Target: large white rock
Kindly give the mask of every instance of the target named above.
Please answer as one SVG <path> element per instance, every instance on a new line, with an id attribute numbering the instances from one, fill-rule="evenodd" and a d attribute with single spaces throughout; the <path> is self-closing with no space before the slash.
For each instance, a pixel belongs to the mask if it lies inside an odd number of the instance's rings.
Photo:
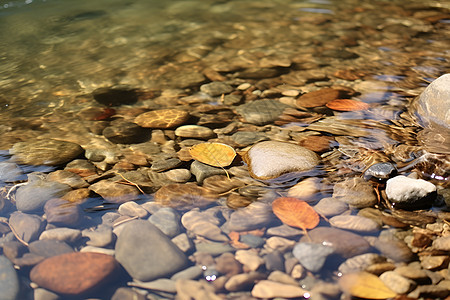
<path id="1" fill-rule="evenodd" d="M 414 208 L 420 206 L 427 205 L 431 205 L 436 197 L 436 186 L 431 183 L 421 179 L 413 179 L 400 175 L 395 177 L 388 180 L 386 184 L 386 193 L 388 200 L 392 202 L 395 207 L 404 208 Z"/>
<path id="2" fill-rule="evenodd" d="M 244 161 L 248 164 L 250 173 L 252 177 L 263 180 L 276 178 L 286 173 L 293 172 L 298 172 L 309 171 L 319 164 L 319 158 L 314 152 L 298 145 L 290 143 L 275 141 L 266 141 L 254 144 L 244 156 Z"/>
<path id="3" fill-rule="evenodd" d="M 425 127 L 442 127 L 450 129 L 450 74 L 445 74 L 435 80 L 425 89 L 413 103 L 413 107 L 418 117 Z"/>

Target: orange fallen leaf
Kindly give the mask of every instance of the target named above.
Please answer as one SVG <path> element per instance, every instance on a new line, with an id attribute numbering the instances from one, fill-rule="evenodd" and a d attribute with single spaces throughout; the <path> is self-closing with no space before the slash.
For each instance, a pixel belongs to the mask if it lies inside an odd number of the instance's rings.
<path id="1" fill-rule="evenodd" d="M 366 272 L 360 272 L 356 273 L 351 273 L 343 275 L 339 280 L 339 284 L 342 290 L 347 293 L 355 297 L 363 298 L 368 299 L 385 299 L 392 298 L 397 296 L 397 294 L 388 288 L 379 277 L 370 273 Z"/>
<path id="2" fill-rule="evenodd" d="M 313 229 L 319 224 L 320 218 L 316 212 L 309 204 L 304 201 L 291 197 L 280 197 L 275 200 L 272 204 L 272 208 L 275 215 L 284 223 L 290 226 L 297 227 L 302 229 L 306 232 L 307 229 Z"/>
<path id="3" fill-rule="evenodd" d="M 230 146 L 225 144 L 219 143 L 211 143 L 202 143 L 195 145 L 188 150 L 193 159 L 212 166 L 219 167 L 225 167 L 230 165 L 233 161 L 236 155 L 235 150 Z"/>
<path id="4" fill-rule="evenodd" d="M 239 241 L 240 237 L 240 236 L 239 232 L 233 231 L 231 231 L 228 235 L 230 239 L 230 245 L 237 249 L 249 249 L 250 247 L 246 244 Z"/>
<path id="5" fill-rule="evenodd" d="M 349 99 L 336 99 L 327 103 L 326 106 L 331 109 L 339 111 L 348 111 L 365 110 L 369 108 L 370 107 L 367 103 L 360 101 Z"/>

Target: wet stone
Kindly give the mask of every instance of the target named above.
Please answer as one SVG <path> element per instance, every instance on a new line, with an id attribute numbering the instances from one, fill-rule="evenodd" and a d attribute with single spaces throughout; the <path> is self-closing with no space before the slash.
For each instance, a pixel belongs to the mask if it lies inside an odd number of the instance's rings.
<path id="1" fill-rule="evenodd" d="M 410 249 L 406 244 L 406 243 L 398 239 L 394 238 L 384 237 L 380 237 L 374 242 L 373 246 L 377 249 L 386 257 L 391 259 L 396 262 L 410 262 L 413 258 L 413 254 Z"/>
<path id="2" fill-rule="evenodd" d="M 186 233 L 182 233 L 172 238 L 172 242 L 181 250 L 186 253 L 187 253 L 194 249 L 194 245 L 192 241 L 187 235 Z"/>
<path id="3" fill-rule="evenodd" d="M 86 253 L 74 252 L 52 257 L 45 260 L 34 267 L 30 273 L 30 279 L 41 287 L 57 293 L 72 295 L 77 295 L 88 291 L 111 279 L 119 267 L 117 261 L 111 256 L 103 254 L 93 253 Z"/>
<path id="4" fill-rule="evenodd" d="M 126 299 L 141 300 L 145 300 L 147 299 L 145 295 L 141 294 L 133 289 L 129 288 L 122 287 L 117 289 L 111 298 L 111 300 L 121 300 Z"/>
<path id="5" fill-rule="evenodd" d="M 89 184 L 84 180 L 83 180 L 81 176 L 75 173 L 69 171 L 63 170 L 58 170 L 56 171 L 48 174 L 46 179 L 50 181 L 53 181 L 68 185 L 72 188 L 74 189 L 83 188 L 87 187 Z"/>
<path id="6" fill-rule="evenodd" d="M 394 165 L 388 162 L 384 162 L 380 163 L 377 163 L 370 166 L 364 173 L 364 179 L 366 180 L 370 180 L 370 179 L 382 182 L 386 180 L 395 175 L 396 175 L 397 171 L 397 170 Z"/>
<path id="7" fill-rule="evenodd" d="M 164 174 L 167 178 L 169 180 L 173 182 L 179 183 L 183 183 L 188 181 L 191 177 L 192 175 L 190 171 L 186 169 L 175 169 L 171 170 L 164 172 Z"/>
<path id="8" fill-rule="evenodd" d="M 182 125 L 175 130 L 175 135 L 184 138 L 190 138 L 207 139 L 211 138 L 215 136 L 215 133 L 209 128 L 204 126 L 194 125 Z"/>
<path id="9" fill-rule="evenodd" d="M 44 229 L 46 222 L 40 217 L 36 215 L 33 215 L 20 212 L 15 212 L 11 214 L 9 219 L 9 223 L 19 237 L 26 242 L 30 242 L 38 239 L 39 235 L 41 234 Z"/>
<path id="10" fill-rule="evenodd" d="M 247 206 L 235 211 L 231 214 L 229 221 L 228 226 L 230 230 L 239 231 L 247 231 L 261 228 L 266 226 L 273 221 L 274 217 L 271 206 L 265 203 L 259 202 L 254 202 Z"/>
<path id="11" fill-rule="evenodd" d="M 180 215 L 173 208 L 167 207 L 163 207 L 156 212 L 151 215 L 148 220 L 157 227 L 165 234 L 169 237 L 174 237 L 181 233 L 180 219 Z"/>
<path id="12" fill-rule="evenodd" d="M 133 201 L 129 201 L 124 203 L 119 206 L 118 211 L 121 215 L 123 215 L 133 217 L 137 217 L 142 219 L 148 216 L 148 212 L 142 207 L 140 205 Z"/>
<path id="13" fill-rule="evenodd" d="M 371 266 L 377 264 L 386 262 L 386 258 L 378 254 L 372 253 L 366 253 L 364 254 L 358 255 L 348 259 L 339 266 L 338 269 L 341 273 L 345 274 L 350 273 L 364 271 Z"/>
<path id="14" fill-rule="evenodd" d="M 59 226 L 76 226 L 82 217 L 81 208 L 76 204 L 75 204 L 63 199 L 55 198 L 47 201 L 44 207 L 44 211 L 46 215 L 47 222 Z"/>
<path id="15" fill-rule="evenodd" d="M 256 144 L 250 148 L 244 156 L 244 160 L 249 166 L 249 171 L 253 178 L 265 180 L 278 177 L 286 173 L 309 171 L 319 164 L 319 157 L 312 151 L 297 145 L 289 143 L 273 141 L 265 141 Z"/>
<path id="16" fill-rule="evenodd" d="M 276 271 L 276 270 L 280 271 L 284 271 L 284 258 L 281 252 L 277 250 L 265 254 L 264 258 L 265 264 L 266 269 L 270 271 Z"/>
<path id="17" fill-rule="evenodd" d="M 302 242 L 297 244 L 296 244 L 293 250 L 293 254 L 304 267 L 308 270 L 312 272 L 318 272 L 323 266 L 328 256 L 334 252 L 333 248 L 319 244 L 315 244 L 311 243 Z"/>
<path id="18" fill-rule="evenodd" d="M 188 230 L 192 232 L 197 235 L 205 237 L 210 240 L 217 241 L 228 242 L 228 237 L 222 233 L 221 229 L 218 227 L 219 223 L 217 219 L 209 215 L 205 212 L 201 212 L 193 210 L 187 212 L 182 216 L 181 221 L 184 227 Z"/>
<path id="19" fill-rule="evenodd" d="M 104 247 L 110 245 L 114 240 L 114 235 L 110 226 L 102 224 L 101 224 L 94 230 L 92 230 L 86 229 L 82 231 L 82 236 L 88 238 L 89 240 L 85 243 L 90 246 L 100 247 Z"/>
<path id="20" fill-rule="evenodd" d="M 16 206 L 19 211 L 28 212 L 38 212 L 42 210 L 46 202 L 51 199 L 60 197 L 64 195 L 71 190 L 70 186 L 60 183 L 56 182 L 48 181 L 42 176 L 36 173 L 32 173 L 28 175 L 28 183 L 17 190 L 16 195 Z"/>
<path id="21" fill-rule="evenodd" d="M 201 184 L 206 178 L 216 175 L 225 175 L 226 173 L 224 169 L 216 167 L 210 166 L 208 165 L 195 160 L 191 165 L 190 172 L 196 177 L 196 181 Z"/>
<path id="22" fill-rule="evenodd" d="M 106 180 L 102 180 L 91 185 L 89 189 L 103 197 L 107 201 L 115 203 L 123 203 L 128 201 L 137 200 L 140 193 L 134 186 L 130 186 Z"/>
<path id="23" fill-rule="evenodd" d="M 362 254 L 368 251 L 371 245 L 362 237 L 356 234 L 350 232 L 335 228 L 318 227 L 308 232 L 310 238 L 312 243 L 325 244 L 330 247 L 334 249 L 335 252 L 341 255 L 346 258 L 352 257 L 356 255 Z M 309 242 L 307 237 L 302 237 L 300 240 L 301 243 L 305 242 Z"/>
<path id="24" fill-rule="evenodd" d="M 230 278 L 225 284 L 225 288 L 226 290 L 231 292 L 236 291 L 240 291 L 245 290 L 254 286 L 254 284 L 256 281 L 265 279 L 267 277 L 265 274 L 257 272 L 251 272 L 247 273 L 244 273 L 235 275 Z"/>
<path id="25" fill-rule="evenodd" d="M 177 167 L 181 165 L 182 163 L 182 161 L 180 159 L 176 158 L 170 158 L 166 160 L 160 160 L 152 162 L 151 170 L 156 172 L 160 172 L 172 169 Z"/>
<path id="26" fill-rule="evenodd" d="M 81 231 L 77 229 L 67 228 L 53 228 L 55 229 L 50 229 L 43 231 L 39 237 L 39 240 L 54 240 L 61 241 L 69 243 L 73 243 L 77 241 L 81 238 Z"/>
<path id="27" fill-rule="evenodd" d="M 82 159 L 75 159 L 67 164 L 64 170 L 66 170 L 72 172 L 81 176 L 81 177 L 85 177 L 96 174 L 96 169 L 94 165 L 90 162 L 88 160 Z"/>
<path id="28" fill-rule="evenodd" d="M 241 115 L 245 122 L 258 125 L 264 125 L 272 122 L 278 119 L 285 109 L 289 107 L 288 105 L 284 104 L 279 101 L 275 100 L 257 100 L 241 105 L 236 108 L 236 112 Z"/>
<path id="29" fill-rule="evenodd" d="M 0 255 L 0 289 L 2 292 L 1 298 L 7 300 L 13 300 L 18 299 L 20 288 L 19 280 L 15 269 L 13 265 L 9 259 L 2 255 Z"/>
<path id="30" fill-rule="evenodd" d="M 296 106 L 310 108 L 314 107 L 323 106 L 329 102 L 336 99 L 342 98 L 344 95 L 343 91 L 337 89 L 329 88 L 323 88 L 318 90 L 306 93 L 307 94 L 302 95 L 298 98 L 296 102 Z"/>
<path id="31" fill-rule="evenodd" d="M 238 131 L 231 136 L 231 139 L 240 147 L 245 147 L 254 144 L 258 142 L 263 141 L 268 139 L 266 135 L 267 134 L 261 133 L 263 132 L 242 131 Z"/>
<path id="32" fill-rule="evenodd" d="M 426 206 L 431 206 L 437 195 L 436 186 L 431 183 L 421 179 L 414 179 L 399 175 L 388 180 L 386 184 L 386 194 L 389 201 L 391 201 L 396 208 L 416 208 Z"/>
<path id="33" fill-rule="evenodd" d="M 203 241 L 195 244 L 196 252 L 201 253 L 205 253 L 210 254 L 215 256 L 219 255 L 223 253 L 234 251 L 235 249 L 231 246 L 222 242 Z"/>
<path id="34" fill-rule="evenodd" d="M 187 266 L 188 262 L 183 252 L 163 233 L 154 225 L 147 221 L 141 220 L 136 220 L 126 224 L 118 237 L 115 248 L 116 252 L 116 258 L 133 278 L 143 281 L 148 281 L 167 276 L 176 272 Z"/>
<path id="35" fill-rule="evenodd" d="M 434 249 L 446 251 L 450 251 L 450 236 L 441 236 L 443 237 L 438 237 L 433 241 L 432 246 Z"/>
<path id="36" fill-rule="evenodd" d="M 330 197 L 327 197 L 322 199 L 314 206 L 314 210 L 318 213 L 319 213 L 327 217 L 338 215 L 348 210 L 349 206 L 344 202 L 338 199 Z"/>
<path id="37" fill-rule="evenodd" d="M 224 253 L 215 259 L 216 265 L 216 270 L 220 273 L 225 275 L 226 276 L 232 276 L 237 274 L 242 273 L 242 264 L 237 261 L 232 253 Z"/>
<path id="38" fill-rule="evenodd" d="M 447 266 L 449 262 L 449 257 L 447 256 L 439 255 L 437 256 L 428 256 L 420 257 L 422 267 L 427 270 L 433 270 L 441 268 Z"/>
<path id="39" fill-rule="evenodd" d="M 16 143 L 10 150 L 10 152 L 13 156 L 13 160 L 21 164 L 34 165 L 40 165 L 57 166 L 68 162 L 80 156 L 84 151 L 79 145 L 71 142 L 57 140 L 47 139 L 45 140 L 31 140 L 29 141 Z"/>
<path id="40" fill-rule="evenodd" d="M 91 191 L 87 188 L 81 188 L 83 189 L 78 189 L 70 191 L 60 198 L 75 204 L 81 204 L 86 201 L 89 197 L 91 193 Z"/>
<path id="41" fill-rule="evenodd" d="M 371 207 L 377 203 L 377 199 L 375 194 L 374 194 L 372 185 L 363 179 L 359 177 L 355 177 L 353 178 L 349 178 L 341 182 L 335 183 L 333 190 L 333 198 L 336 198 L 354 207 L 358 208 Z"/>
<path id="42" fill-rule="evenodd" d="M 163 109 L 161 110 L 155 110 L 151 111 L 141 114 L 135 118 L 134 122 L 140 126 L 146 128 L 157 128 L 164 129 L 176 127 L 181 125 L 185 123 L 190 117 L 188 112 L 182 110 L 174 109 Z"/>
<path id="43" fill-rule="evenodd" d="M 12 182 L 24 179 L 25 175 L 24 175 L 22 170 L 14 163 L 10 162 L 0 162 L 0 181 L 7 182 Z"/>
<path id="44" fill-rule="evenodd" d="M 274 298 L 278 297 L 283 298 L 300 298 L 310 294 L 308 291 L 298 286 L 294 286 L 289 284 L 285 284 L 273 281 L 265 280 L 261 280 L 252 289 L 251 293 L 253 297 L 262 298 Z"/>
<path id="45" fill-rule="evenodd" d="M 107 87 L 103 87 L 96 89 L 92 92 L 92 95 L 96 101 L 107 106 L 114 106 L 127 105 L 134 104 L 138 99 L 138 91 L 134 89 L 124 86 L 120 86 Z"/>
<path id="46" fill-rule="evenodd" d="M 200 91 L 201 91 L 213 97 L 222 95 L 223 94 L 227 94 L 233 91 L 233 89 L 230 85 L 223 82 L 212 82 L 210 83 L 204 84 L 200 86 Z"/>
<path id="47" fill-rule="evenodd" d="M 416 284 L 415 282 L 402 276 L 397 273 L 393 271 L 389 271 L 380 275 L 379 277 L 389 289 L 399 294 L 406 294 L 415 288 Z"/>
<path id="48" fill-rule="evenodd" d="M 331 225 L 338 228 L 356 231 L 363 232 L 373 232 L 379 230 L 380 228 L 379 224 L 372 220 L 361 216 L 345 215 L 341 215 L 339 216 L 335 216 L 329 219 Z"/>
<path id="49" fill-rule="evenodd" d="M 264 264 L 264 259 L 259 256 L 257 252 L 252 249 L 250 250 L 240 250 L 236 251 L 235 256 L 236 260 L 240 262 L 248 271 L 255 271 L 261 266 Z"/>
<path id="50" fill-rule="evenodd" d="M 105 128 L 102 133 L 108 140 L 114 143 L 119 144 L 130 144 L 141 143 L 146 141 L 150 139 L 150 133 L 148 130 L 141 127 L 134 123 L 125 121 L 117 121 L 115 122 L 111 122 L 111 125 Z"/>
<path id="51" fill-rule="evenodd" d="M 53 240 L 40 240 L 29 243 L 29 251 L 34 254 L 40 256 L 47 258 L 63 254 L 68 253 L 74 252 L 73 248 L 64 242 Z"/>
<path id="52" fill-rule="evenodd" d="M 215 195 L 211 193 L 207 190 L 193 183 L 188 183 L 184 184 L 171 184 L 165 185 L 158 190 L 155 194 L 155 202 L 162 205 L 177 208 L 204 207 L 216 201 Z"/>

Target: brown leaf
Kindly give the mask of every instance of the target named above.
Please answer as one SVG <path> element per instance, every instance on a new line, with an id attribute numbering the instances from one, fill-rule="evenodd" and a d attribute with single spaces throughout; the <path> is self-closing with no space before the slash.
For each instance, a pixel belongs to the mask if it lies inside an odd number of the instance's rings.
<path id="1" fill-rule="evenodd" d="M 275 215 L 284 223 L 290 226 L 297 227 L 302 229 L 306 231 L 306 229 L 312 229 L 316 227 L 320 221 L 320 217 L 310 205 L 304 201 L 300 200 L 296 198 L 288 197 L 280 197 L 275 200 L 272 204 L 272 208 Z"/>
<path id="2" fill-rule="evenodd" d="M 233 161 L 236 155 L 235 150 L 230 146 L 225 144 L 219 143 L 202 143 L 195 145 L 188 150 L 193 159 L 212 166 L 219 167 L 225 167 L 230 165 Z"/>
<path id="3" fill-rule="evenodd" d="M 360 101 L 349 99 L 335 99 L 335 100 L 328 102 L 326 105 L 328 108 L 339 111 L 347 111 L 364 110 L 368 109 L 370 107 L 367 103 Z"/>
<path id="4" fill-rule="evenodd" d="M 347 293 L 355 297 L 363 298 L 368 299 L 383 299 L 392 298 L 396 296 L 397 294 L 389 289 L 377 276 L 367 272 L 359 272 L 357 273 L 351 273 L 343 275 L 339 280 L 339 284 L 342 290 Z"/>
<path id="5" fill-rule="evenodd" d="M 315 107 L 322 106 L 333 100 L 338 98 L 344 96 L 342 91 L 336 89 L 330 88 L 325 88 L 315 91 L 309 92 L 299 97 L 296 102 L 296 107 L 303 107 L 310 108 Z"/>

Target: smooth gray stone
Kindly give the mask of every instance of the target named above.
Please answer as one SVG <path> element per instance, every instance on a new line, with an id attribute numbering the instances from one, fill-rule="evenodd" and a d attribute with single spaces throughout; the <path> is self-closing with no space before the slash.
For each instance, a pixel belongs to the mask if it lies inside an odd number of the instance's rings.
<path id="1" fill-rule="evenodd" d="M 81 231 L 77 229 L 68 228 L 62 227 L 64 228 L 57 228 L 49 229 L 43 232 L 42 233 L 39 238 L 41 240 L 55 240 L 62 241 L 70 243 L 73 243 L 80 239 L 82 235 L 81 236 Z"/>
<path id="2" fill-rule="evenodd" d="M 199 278 L 203 273 L 203 269 L 199 265 L 195 265 L 179 272 L 173 275 L 170 279 L 175 281 L 181 279 L 191 279 L 191 280 Z"/>
<path id="3" fill-rule="evenodd" d="M 90 230 L 87 229 L 82 231 L 82 236 L 90 239 L 85 243 L 90 246 L 100 247 L 104 247 L 110 244 L 114 241 L 114 235 L 112 229 L 112 227 L 104 224 L 100 224 L 94 231 Z"/>
<path id="4" fill-rule="evenodd" d="M 204 84 L 200 86 L 200 91 L 201 91 L 213 97 L 222 95 L 223 94 L 227 94 L 233 91 L 233 87 L 226 83 L 222 82 L 212 82 L 210 83 Z"/>
<path id="5" fill-rule="evenodd" d="M 169 207 L 163 207 L 156 212 L 150 216 L 148 220 L 154 225 L 160 229 L 163 233 L 172 238 L 178 235 L 181 231 L 180 219 L 180 215 L 173 209 Z"/>
<path id="6" fill-rule="evenodd" d="M 22 171 L 15 163 L 9 162 L 0 162 L 0 181 L 7 182 L 12 182 L 17 181 L 23 179 L 25 176 Z"/>
<path id="7" fill-rule="evenodd" d="M 0 255 L 0 289 L 1 293 L 0 298 L 3 300 L 14 300 L 18 299 L 19 289 L 19 280 L 16 271 L 13 266 L 9 259 L 2 255 Z"/>
<path id="8" fill-rule="evenodd" d="M 25 185 L 18 188 L 16 192 L 16 206 L 19 211 L 26 212 L 41 212 L 46 202 L 51 199 L 61 197 L 68 192 L 72 190 L 70 186 L 61 183 L 50 181 L 44 180 L 45 176 L 38 174 L 33 173 L 28 175 L 28 184 Z"/>
<path id="9" fill-rule="evenodd" d="M 363 179 L 359 177 L 354 177 L 352 178 L 348 178 L 341 182 L 335 183 L 333 190 L 333 198 L 336 198 L 354 207 L 359 208 L 371 207 L 377 203 L 377 199 L 374 193 L 373 189 L 372 184 L 367 182 Z"/>
<path id="10" fill-rule="evenodd" d="M 289 106 L 277 100 L 264 99 L 262 100 L 252 101 L 245 104 L 241 105 L 236 108 L 236 112 L 243 117 L 246 122 L 258 125 L 264 125 L 272 122 L 276 120 L 283 112 Z"/>
<path id="11" fill-rule="evenodd" d="M 54 240 L 39 240 L 33 242 L 29 244 L 29 249 L 31 253 L 41 256 L 46 258 L 63 254 L 67 253 L 74 252 L 73 248 L 71 247 L 67 244 L 63 242 Z"/>
<path id="12" fill-rule="evenodd" d="M 207 165 L 196 160 L 191 164 L 190 172 L 196 177 L 196 181 L 201 184 L 204 180 L 205 178 L 210 177 L 214 175 L 226 175 L 226 173 L 224 169 L 217 167 Z"/>
<path id="13" fill-rule="evenodd" d="M 293 254 L 304 267 L 308 270 L 312 272 L 318 272 L 323 266 L 328 256 L 334 252 L 333 248 L 319 244 L 309 243 L 305 242 L 295 244 L 293 251 Z"/>
<path id="14" fill-rule="evenodd" d="M 46 224 L 45 220 L 38 216 L 24 213 L 20 212 L 15 212 L 10 215 L 9 223 L 19 237 L 20 237 L 26 242 L 37 240 L 44 229 Z"/>
<path id="15" fill-rule="evenodd" d="M 78 224 L 81 218 L 81 214 L 82 214 L 80 206 L 63 199 L 56 198 L 50 200 L 45 203 L 44 210 L 45 214 L 47 218 L 47 222 L 59 226 L 74 226 Z"/>
<path id="16" fill-rule="evenodd" d="M 117 240 L 115 249 L 116 258 L 133 278 L 142 281 L 150 281 L 162 277 L 166 277 L 186 267 L 189 263 L 184 253 L 162 232 L 154 225 L 147 221 L 140 220 L 130 222 L 124 226 Z"/>
<path id="17" fill-rule="evenodd" d="M 228 222 L 228 228 L 232 231 L 248 231 L 261 228 L 266 226 L 274 220 L 274 216 L 272 210 L 271 205 L 261 202 L 254 202 L 246 207 L 233 211 Z"/>
<path id="18" fill-rule="evenodd" d="M 234 251 L 235 249 L 231 246 L 222 242 L 214 242 L 207 241 L 203 242 L 195 243 L 196 251 L 199 252 L 210 254 L 214 256 L 222 254 L 222 253 Z"/>

